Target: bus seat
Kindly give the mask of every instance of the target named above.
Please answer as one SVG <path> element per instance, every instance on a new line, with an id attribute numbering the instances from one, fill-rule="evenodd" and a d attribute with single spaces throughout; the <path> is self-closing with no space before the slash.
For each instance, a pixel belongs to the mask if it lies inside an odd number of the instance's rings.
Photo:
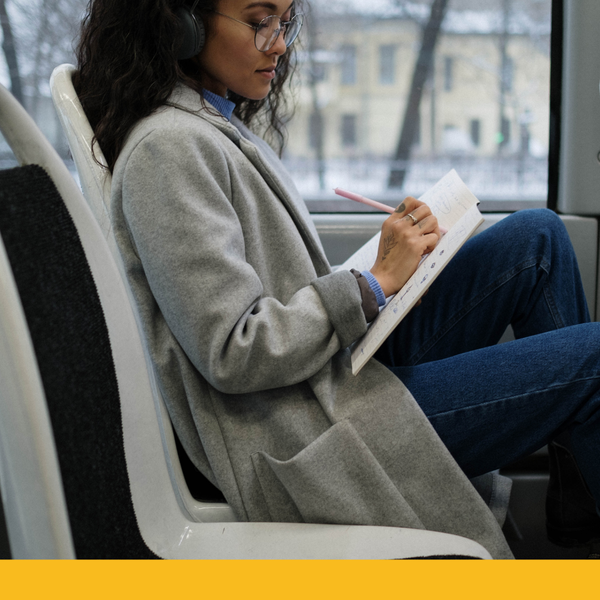
<path id="1" fill-rule="evenodd" d="M 53 72 L 50 83 L 53 101 L 75 163 L 83 194 L 107 242 L 115 260 L 120 269 L 125 288 L 129 289 L 122 267 L 121 257 L 113 234 L 110 213 L 110 200 L 112 177 L 111 173 L 100 165 L 107 165 L 102 151 L 97 142 L 94 142 L 94 134 L 72 83 L 72 76 L 76 70 L 73 65 L 65 64 L 57 67 Z M 180 500 L 195 520 L 205 520 L 209 517 L 203 500 L 225 502 L 222 495 L 195 467 L 185 453 L 176 436 L 156 382 L 153 381 L 152 389 L 161 418 L 161 431 L 169 459 L 169 466 L 172 477 L 177 484 Z M 146 356 L 152 377 L 154 377 L 149 356 Z M 219 510 L 220 519 L 224 510 Z M 234 520 L 232 512 L 229 520 Z M 134 311 L 137 317 L 137 311 L 134 305 Z"/>

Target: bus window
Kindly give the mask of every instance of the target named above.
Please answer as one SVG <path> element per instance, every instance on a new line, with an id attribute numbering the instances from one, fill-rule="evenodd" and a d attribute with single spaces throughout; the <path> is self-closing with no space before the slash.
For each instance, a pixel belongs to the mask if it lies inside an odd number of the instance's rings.
<path id="1" fill-rule="evenodd" d="M 49 0 L 45 2 L 0 0 L 0 19 L 2 23 L 2 51 L 0 55 L 0 83 L 9 89 L 33 118 L 44 134 L 64 159 L 74 175 L 75 168 L 69 155 L 67 143 L 51 100 L 49 86 L 50 75 L 55 67 L 63 63 L 75 63 L 73 46 L 88 0 Z M 9 160 L 11 154 L 7 152 L 7 145 L 1 140 L 0 145 L 0 161 Z"/>
<path id="2" fill-rule="evenodd" d="M 354 211 L 344 200 L 336 200 L 331 190 L 338 186 L 393 204 L 406 195 L 420 195 L 453 167 L 482 202 L 484 212 L 546 205 L 548 190 L 551 0 L 493 0 L 483 3 L 473 0 L 382 1 L 378 2 L 313 0 L 307 16 L 308 26 L 299 58 L 300 85 L 297 111 L 291 123 L 285 161 L 313 212 Z"/>

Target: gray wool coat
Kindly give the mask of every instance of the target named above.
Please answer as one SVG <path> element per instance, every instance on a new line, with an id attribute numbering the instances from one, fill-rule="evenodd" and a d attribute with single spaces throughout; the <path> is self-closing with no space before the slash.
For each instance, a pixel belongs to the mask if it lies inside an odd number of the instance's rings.
<path id="1" fill-rule="evenodd" d="M 176 430 L 193 463 L 223 492 L 239 520 L 359 524 L 421 528 L 457 534 L 480 542 L 495 558 L 512 556 L 496 519 L 450 455 L 407 389 L 388 369 L 372 359 L 357 376 L 352 376 L 348 346 L 367 331 L 359 287 L 351 272 L 331 270 L 307 210 L 287 172 L 269 146 L 234 119 L 231 123 L 203 108 L 198 94 L 180 85 L 171 99 L 171 104 L 138 123 L 128 137 L 113 172 L 112 207 L 116 239 L 140 313 L 159 384 Z"/>

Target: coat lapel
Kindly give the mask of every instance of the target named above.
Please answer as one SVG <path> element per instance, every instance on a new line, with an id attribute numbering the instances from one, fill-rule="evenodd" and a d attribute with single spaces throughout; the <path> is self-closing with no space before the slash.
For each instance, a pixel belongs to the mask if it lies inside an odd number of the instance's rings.
<path id="1" fill-rule="evenodd" d="M 294 183 L 277 156 L 267 144 L 248 130 L 239 120 L 234 117 L 235 125 L 222 117 L 204 109 L 198 94 L 188 87 L 181 85 L 176 90 L 170 101 L 173 105 L 180 106 L 186 110 L 196 113 L 199 117 L 208 121 L 223 133 L 240 148 L 242 152 L 264 178 L 266 182 L 283 204 L 301 235 L 310 253 L 318 276 L 322 276 L 331 272 L 331 268 L 326 257 L 315 227 L 305 204 L 297 191 Z"/>
<path id="2" fill-rule="evenodd" d="M 315 227 L 307 208 L 297 191 L 293 182 L 273 152 L 273 157 L 268 156 L 265 148 L 259 149 L 253 142 L 242 136 L 240 140 L 240 148 L 244 154 L 252 163 L 265 179 L 270 187 L 280 200 L 290 215 L 301 235 L 312 257 L 318 275 L 324 275 L 330 273 L 331 269 L 327 260 Z"/>

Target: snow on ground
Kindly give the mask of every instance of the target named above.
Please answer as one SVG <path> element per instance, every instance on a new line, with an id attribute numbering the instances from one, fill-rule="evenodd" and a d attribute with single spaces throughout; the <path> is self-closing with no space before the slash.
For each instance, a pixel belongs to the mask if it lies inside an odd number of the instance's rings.
<path id="1" fill-rule="evenodd" d="M 325 170 L 325 186 L 320 190 L 319 174 L 314 161 L 285 161 L 300 192 L 305 199 L 340 199 L 332 192 L 336 186 L 380 200 L 401 198 L 407 195 L 419 196 L 450 170 L 454 168 L 474 194 L 481 200 L 509 200 L 532 201 L 546 200 L 547 194 L 547 160 L 533 159 L 471 159 L 458 157 L 433 160 L 415 160 L 410 164 L 404 186 L 401 190 L 389 189 L 387 185 L 391 163 L 384 160 L 328 161 Z"/>

